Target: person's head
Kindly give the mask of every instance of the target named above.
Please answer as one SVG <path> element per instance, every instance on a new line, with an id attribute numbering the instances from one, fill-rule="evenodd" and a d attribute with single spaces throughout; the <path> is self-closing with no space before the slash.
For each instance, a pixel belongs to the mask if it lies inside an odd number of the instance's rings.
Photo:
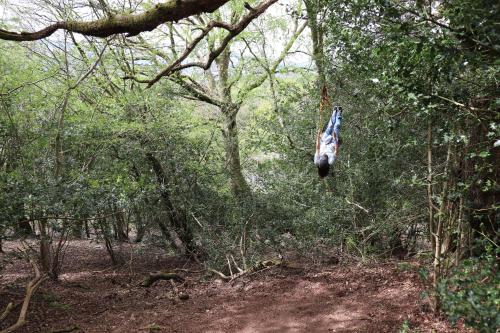
<path id="1" fill-rule="evenodd" d="M 324 178 L 328 175 L 330 166 L 328 162 L 328 156 L 326 155 L 322 155 L 319 162 L 318 167 L 318 174 L 320 178 Z"/>

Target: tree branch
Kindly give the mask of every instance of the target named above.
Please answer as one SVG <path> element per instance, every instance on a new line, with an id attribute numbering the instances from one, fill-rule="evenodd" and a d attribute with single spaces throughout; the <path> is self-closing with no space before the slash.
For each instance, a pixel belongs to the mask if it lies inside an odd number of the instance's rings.
<path id="1" fill-rule="evenodd" d="M 278 67 L 285 58 L 293 45 L 299 36 L 303 31 L 307 25 L 307 22 L 304 22 L 294 33 L 283 49 L 282 52 L 269 69 L 270 72 L 273 73 L 277 70 Z M 238 95 L 238 102 L 241 103 L 250 92 L 258 87 L 263 84 L 268 77 L 268 73 L 267 70 L 265 74 L 264 72 L 260 77 L 255 80 L 253 80 L 251 84 L 245 88 L 241 89 Z"/>
<path id="2" fill-rule="evenodd" d="M 278 0 L 265 0 L 260 3 L 251 11 L 244 16 L 242 18 L 237 24 L 228 24 L 223 22 L 213 21 L 211 22 L 203 29 L 201 34 L 192 41 L 181 56 L 153 79 L 149 82 L 148 87 L 150 87 L 157 82 L 163 77 L 187 68 L 194 67 L 198 67 L 207 70 L 213 62 L 225 49 L 232 39 L 233 39 L 245 29 L 252 21 L 263 13 L 273 4 Z M 189 56 L 196 46 L 212 29 L 217 27 L 225 29 L 229 32 L 218 47 L 210 52 L 205 63 L 199 62 L 193 62 L 181 65 L 181 62 Z"/>
<path id="3" fill-rule="evenodd" d="M 195 14 L 206 12 L 212 12 L 225 4 L 228 0 L 171 0 L 155 5 L 153 9 L 148 10 L 140 14 L 120 14 L 92 21 L 63 21 L 55 23 L 41 30 L 34 32 L 21 32 L 19 33 L 0 29 L 0 39 L 16 41 L 32 41 L 42 39 L 51 35 L 58 30 L 62 29 L 72 32 L 80 33 L 84 35 L 98 37 L 107 37 L 115 34 L 126 33 L 128 37 L 133 36 L 145 31 L 152 31 L 160 25 L 167 22 L 177 21 Z"/>
<path id="4" fill-rule="evenodd" d="M 176 83 L 186 90 L 188 92 L 199 101 L 202 101 L 215 106 L 220 107 L 223 105 L 223 102 L 216 99 L 210 96 L 196 87 L 195 86 L 194 84 L 187 82 L 186 78 L 185 77 L 177 76 L 172 76 L 174 77 L 170 77 L 170 80 Z"/>

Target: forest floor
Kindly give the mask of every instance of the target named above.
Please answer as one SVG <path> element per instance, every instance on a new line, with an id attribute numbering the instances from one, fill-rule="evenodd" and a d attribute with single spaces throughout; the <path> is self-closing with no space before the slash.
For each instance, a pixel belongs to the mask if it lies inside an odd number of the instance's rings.
<path id="1" fill-rule="evenodd" d="M 88 241 L 70 241 L 65 256 L 65 265 L 59 282 L 45 281 L 32 300 L 27 323 L 19 332 L 175 332 L 180 333 L 213 332 L 400 332 L 405 325 L 411 327 L 406 332 L 466 332 L 461 326 L 453 328 L 443 319 L 433 316 L 421 294 L 424 287 L 419 281 L 415 262 L 390 262 L 379 264 L 313 264 L 299 261 L 275 267 L 237 279 L 229 283 L 199 271 L 195 264 L 187 263 L 183 258 L 166 256 L 161 249 L 143 245 L 126 245 L 128 263 L 119 269 L 112 268 L 103 245 Z M 5 254 L 0 254 L 0 260 L 9 261 L 0 273 L 0 314 L 9 301 L 18 301 L 23 298 L 24 286 L 31 273 L 29 264 L 8 255 L 20 244 L 13 242 L 4 242 Z M 179 300 L 170 281 L 160 281 L 148 288 L 139 286 L 147 274 L 159 270 L 177 272 L 185 278 L 185 283 L 176 283 L 177 291 L 190 295 L 188 300 Z M 18 312 L 10 314 L 8 322 L 12 324 Z"/>

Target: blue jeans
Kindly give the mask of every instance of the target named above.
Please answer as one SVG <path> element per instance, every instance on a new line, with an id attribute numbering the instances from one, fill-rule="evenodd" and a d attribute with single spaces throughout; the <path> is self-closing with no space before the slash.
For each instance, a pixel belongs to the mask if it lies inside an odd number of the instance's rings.
<path id="1" fill-rule="evenodd" d="M 335 133 L 335 136 L 338 140 L 340 137 L 340 131 L 342 119 L 342 115 L 339 107 L 335 106 L 330 120 L 323 134 L 323 138 L 325 141 L 329 137 L 331 136 L 331 140 L 333 140 L 328 143 L 335 142 L 335 140 L 333 137 L 333 133 Z"/>

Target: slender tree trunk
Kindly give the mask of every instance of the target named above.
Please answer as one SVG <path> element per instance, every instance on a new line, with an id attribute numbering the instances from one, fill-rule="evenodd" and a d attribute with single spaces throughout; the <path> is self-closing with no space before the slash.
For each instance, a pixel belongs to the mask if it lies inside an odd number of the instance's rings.
<path id="1" fill-rule="evenodd" d="M 82 238 L 84 222 L 84 219 L 80 220 L 77 220 L 71 228 L 71 236 L 77 239 L 81 239 Z"/>
<path id="2" fill-rule="evenodd" d="M 49 273 L 51 268 L 51 250 L 49 237 L 47 228 L 48 228 L 46 219 L 42 219 L 39 221 L 40 237 L 40 261 L 41 267 L 43 272 Z"/>
<path id="3" fill-rule="evenodd" d="M 137 207 L 134 208 L 134 213 L 136 220 L 136 226 L 137 232 L 135 242 L 138 243 L 142 242 L 143 239 L 146 231 L 146 224 L 144 223 L 142 215 Z"/>
<path id="4" fill-rule="evenodd" d="M 166 209 L 168 220 L 170 238 L 172 242 L 176 247 L 179 252 L 183 253 L 190 252 L 195 253 L 196 249 L 191 228 L 187 222 L 184 212 L 180 211 L 174 207 L 168 185 L 166 174 L 159 160 L 150 152 L 146 153 L 146 158 L 153 170 L 156 176 L 162 201 Z"/>
<path id="5" fill-rule="evenodd" d="M 54 281 L 57 281 L 60 274 L 62 268 L 63 260 L 64 252 L 63 254 L 64 247 L 66 243 L 68 231 L 67 233 L 67 224 L 63 222 L 62 228 L 59 239 L 55 248 L 51 249 L 52 251 L 51 266 L 49 274 L 50 278 Z"/>
<path id="6" fill-rule="evenodd" d="M 18 216 L 19 216 L 16 228 L 16 232 L 20 234 L 20 236 L 28 237 L 34 235 L 34 231 L 29 221 L 27 219 L 26 221 L 25 212 L 25 208 L 23 203 L 21 202 L 20 202 L 16 204 L 16 211 L 18 212 Z"/>
<path id="7" fill-rule="evenodd" d="M 84 221 L 84 225 L 86 236 L 89 240 L 91 237 L 89 225 L 88 220 L 86 220 Z"/>
<path id="8" fill-rule="evenodd" d="M 433 234 L 435 230 L 434 221 L 434 212 L 432 183 L 433 181 L 432 155 L 432 142 L 433 138 L 432 133 L 432 125 L 431 121 L 428 122 L 427 145 L 427 185 L 428 207 L 429 220 L 428 223 L 429 233 L 431 244 L 431 248 L 434 249 L 435 247 L 435 238 Z"/>
<path id="9" fill-rule="evenodd" d="M 236 117 L 239 109 L 236 105 L 221 109 L 225 119 L 223 137 L 224 135 L 224 141 L 227 167 L 229 171 L 231 188 L 232 192 L 236 197 L 240 197 L 250 193 L 250 189 L 243 175 L 240 158 L 240 154 L 238 132 Z"/>
<path id="10" fill-rule="evenodd" d="M 111 235 L 109 231 L 109 227 L 105 218 L 99 220 L 98 224 L 100 225 L 106 249 L 114 266 L 120 265 L 124 263 L 124 259 L 123 258 L 119 252 L 118 253 L 114 250 L 113 243 Z"/>
<path id="11" fill-rule="evenodd" d="M 434 272 L 433 279 L 433 288 L 436 290 L 442 277 L 443 269 L 443 260 L 446 256 L 444 245 L 445 234 L 447 222 L 450 218 L 450 214 L 445 211 L 448 204 L 448 191 L 450 182 L 449 175 L 449 169 L 451 153 L 451 143 L 448 143 L 447 156 L 446 156 L 444 172 L 444 179 L 441 192 L 440 205 L 434 232 L 433 231 L 434 241 L 434 257 L 433 268 Z M 439 312 L 441 306 L 439 297 L 437 292 L 435 290 L 433 303 L 434 311 Z"/>
<path id="12" fill-rule="evenodd" d="M 54 176 L 57 182 L 62 175 L 62 171 L 64 164 L 63 137 L 64 131 L 64 125 L 65 113 L 68 103 L 70 95 L 70 90 L 68 89 L 63 100 L 60 110 L 60 113 L 58 123 L 57 132 L 55 140 L 55 155 Z"/>
<path id="13" fill-rule="evenodd" d="M 116 224 L 116 236 L 118 241 L 121 242 L 127 242 L 128 238 L 126 224 L 123 211 L 119 210 L 115 203 L 113 204 L 115 220 Z"/>

